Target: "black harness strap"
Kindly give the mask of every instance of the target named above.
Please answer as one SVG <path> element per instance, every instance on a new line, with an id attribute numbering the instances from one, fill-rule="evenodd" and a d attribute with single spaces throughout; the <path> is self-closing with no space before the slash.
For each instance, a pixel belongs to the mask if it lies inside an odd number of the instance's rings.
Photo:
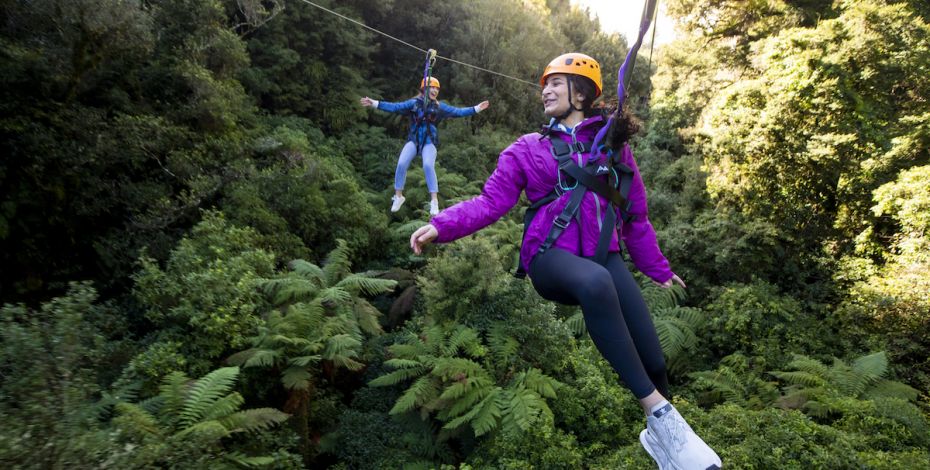
<path id="1" fill-rule="evenodd" d="M 606 262 L 610 241 L 617 225 L 616 208 L 620 208 L 622 221 L 627 223 L 632 217 L 628 214 L 631 204 L 626 198 L 632 185 L 633 175 L 632 169 L 611 156 L 608 166 L 590 163 L 583 168 L 579 167 L 572 159 L 572 153 L 585 153 L 591 150 L 591 143 L 579 143 L 569 144 L 559 139 L 551 139 L 553 157 L 559 162 L 559 168 L 580 184 L 573 189 L 571 197 L 562 212 L 553 220 L 553 224 L 546 239 L 540 247 L 537 254 L 542 254 L 552 246 L 577 214 L 585 194 L 590 190 L 603 197 L 608 201 L 608 209 L 600 231 L 595 257 L 595 261 L 602 265 Z M 531 223 L 539 209 L 562 196 L 565 192 L 557 185 L 554 190 L 530 206 L 526 211 L 524 218 L 524 239 Z M 614 171 L 617 189 L 596 177 Z M 521 262 L 514 275 L 519 278 L 527 276 Z"/>

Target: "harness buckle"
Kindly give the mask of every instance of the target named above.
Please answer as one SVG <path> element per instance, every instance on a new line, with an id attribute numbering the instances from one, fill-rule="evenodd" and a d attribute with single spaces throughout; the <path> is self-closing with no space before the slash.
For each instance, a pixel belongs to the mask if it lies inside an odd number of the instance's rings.
<path id="1" fill-rule="evenodd" d="M 562 214 L 558 215 L 553 221 L 553 225 L 563 230 L 567 228 L 567 227 L 571 221 L 571 217 L 570 217 L 566 219 L 562 217 Z"/>
<path id="2" fill-rule="evenodd" d="M 586 151 L 585 144 L 582 142 L 576 142 L 572 144 L 571 145 L 572 149 L 577 153 L 581 153 L 582 154 Z"/>

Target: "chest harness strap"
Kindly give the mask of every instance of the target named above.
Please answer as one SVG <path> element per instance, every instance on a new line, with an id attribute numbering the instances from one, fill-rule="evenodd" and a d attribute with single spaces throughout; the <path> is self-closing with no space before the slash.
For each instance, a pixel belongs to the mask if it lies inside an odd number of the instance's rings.
<path id="1" fill-rule="evenodd" d="M 586 142 L 570 144 L 556 138 L 550 138 L 553 156 L 558 162 L 560 172 L 564 172 L 578 183 L 568 190 L 557 184 L 550 193 L 533 203 L 525 212 L 523 238 L 537 212 L 543 207 L 558 199 L 567 191 L 572 192 L 568 202 L 562 211 L 554 220 L 547 237 L 536 254 L 541 254 L 549 250 L 577 214 L 586 193 L 590 190 L 608 201 L 608 209 L 602 224 L 594 259 L 598 263 L 603 265 L 606 261 L 611 238 L 619 222 L 615 210 L 620 209 L 622 223 L 631 220 L 632 216 L 628 214 L 631 204 L 627 199 L 632 183 L 634 174 L 632 169 L 618 160 L 613 152 L 609 152 L 608 165 L 590 162 L 582 168 L 575 163 L 572 157 L 572 153 L 585 153 L 591 151 L 591 144 Z M 514 275 L 519 278 L 527 276 L 521 262 Z M 598 177 L 608 174 L 608 183 Z"/>

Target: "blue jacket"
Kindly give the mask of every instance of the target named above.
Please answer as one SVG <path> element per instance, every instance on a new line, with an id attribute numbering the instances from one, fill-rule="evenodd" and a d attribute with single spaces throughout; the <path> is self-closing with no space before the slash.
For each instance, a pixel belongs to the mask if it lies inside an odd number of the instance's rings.
<path id="1" fill-rule="evenodd" d="M 415 143 L 419 151 L 427 143 L 439 144 L 438 135 L 436 125 L 442 120 L 449 117 L 466 117 L 476 114 L 478 110 L 474 107 L 458 108 L 442 102 L 432 101 L 424 108 L 422 98 L 414 98 L 398 103 L 378 101 L 377 109 L 398 114 L 409 114 L 411 121 L 407 140 Z"/>

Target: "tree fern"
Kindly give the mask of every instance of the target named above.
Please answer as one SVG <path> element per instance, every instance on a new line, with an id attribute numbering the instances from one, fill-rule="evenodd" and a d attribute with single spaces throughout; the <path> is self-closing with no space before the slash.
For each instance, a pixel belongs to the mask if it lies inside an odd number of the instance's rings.
<path id="1" fill-rule="evenodd" d="M 892 419 L 904 420 L 907 413 L 902 409 L 914 407 L 909 401 L 917 398 L 918 392 L 907 385 L 882 378 L 888 371 L 887 357 L 880 352 L 853 359 L 851 365 L 837 359 L 829 367 L 814 359 L 797 354 L 788 365 L 789 371 L 777 371 L 770 373 L 786 383 L 785 394 L 778 402 L 784 407 L 799 409 L 812 416 L 823 418 L 861 408 L 852 405 L 857 402 L 869 400 L 873 402 L 876 409 L 881 409 L 878 403 L 890 400 L 898 400 L 902 411 L 899 419 L 891 415 Z"/>
<path id="2" fill-rule="evenodd" d="M 436 387 L 429 376 L 423 376 L 416 380 L 404 393 L 390 410 L 390 414 L 395 414 L 404 413 L 412 410 L 417 406 L 432 400 L 436 395 Z"/>
<path id="3" fill-rule="evenodd" d="M 282 420 L 282 413 L 276 409 L 270 408 L 255 408 L 231 413 L 220 419 L 220 422 L 231 432 L 238 432 L 253 433 L 269 429 Z"/>
<path id="4" fill-rule="evenodd" d="M 488 331 L 487 338 L 489 348 L 495 362 L 500 366 L 508 365 L 516 358 L 520 347 L 520 343 L 508 333 L 508 326 L 503 322 L 494 322 Z"/>
<path id="5" fill-rule="evenodd" d="M 505 421 L 511 431 L 525 431 L 542 417 L 551 418 L 551 412 L 544 398 L 554 398 L 560 383 L 535 368 L 520 372 L 511 377 L 506 388 L 497 383 L 483 359 L 487 360 L 487 347 L 482 344 L 476 331 L 464 326 L 455 324 L 447 326 L 434 325 L 425 328 L 420 335 L 409 334 L 401 338 L 400 342 L 387 348 L 393 357 L 384 363 L 394 370 L 370 382 L 371 386 L 397 385 L 409 380 L 414 380 L 397 401 L 391 411 L 395 415 L 419 410 L 421 415 L 435 413 L 436 419 L 442 422 L 444 431 L 455 432 L 468 426 L 479 436 L 499 428 Z M 505 345 L 510 343 L 500 338 L 494 341 Z"/>
<path id="6" fill-rule="evenodd" d="M 207 410 L 218 400 L 225 396 L 239 374 L 239 367 L 227 367 L 214 370 L 194 383 L 187 394 L 181 413 L 181 424 L 186 426 L 195 423 L 204 417 Z"/>
<path id="7" fill-rule="evenodd" d="M 252 348 L 232 355 L 228 362 L 249 367 L 271 368 L 279 375 L 282 386 L 288 391 L 287 406 L 295 410 L 300 431 L 302 452 L 305 456 L 310 455 L 309 402 L 314 383 L 322 373 L 332 374 L 336 369 L 360 370 L 365 366 L 360 352 L 366 335 L 377 335 L 382 332 L 378 319 L 380 312 L 360 296 L 384 293 L 394 288 L 396 281 L 375 278 L 372 273 L 352 273 L 347 242 L 337 239 L 337 247 L 329 253 L 322 267 L 303 260 L 295 260 L 289 263 L 290 272 L 262 282 L 261 289 L 276 308 L 267 314 L 265 323 L 251 340 Z"/>
<path id="8" fill-rule="evenodd" d="M 322 269 L 316 265 L 300 259 L 296 259 L 287 264 L 294 273 L 307 280 L 316 281 L 322 286 L 324 279 L 324 273 Z"/>
<path id="9" fill-rule="evenodd" d="M 216 370 L 197 380 L 192 380 L 181 373 L 174 373 L 164 378 L 157 399 L 147 402 L 154 409 L 151 413 L 138 404 L 120 403 L 115 407 L 119 415 L 113 422 L 123 438 L 142 448 L 135 452 L 152 458 L 151 466 L 167 468 L 176 456 L 191 451 L 191 446 L 197 446 L 194 450 L 198 456 L 215 454 L 217 459 L 227 455 L 222 446 L 222 439 L 236 432 L 259 432 L 287 419 L 288 415 L 274 409 L 267 408 L 239 411 L 243 401 L 239 394 L 231 390 L 238 376 L 239 370 L 236 366 Z M 267 461 L 264 457 L 253 462 Z M 240 458 L 253 459 L 238 454 Z"/>
<path id="10" fill-rule="evenodd" d="M 327 285 L 334 286 L 346 275 L 350 272 L 350 262 L 349 257 L 350 253 L 348 245 L 343 239 L 337 239 L 337 247 L 330 252 L 323 267 L 323 276 Z"/>
<path id="11" fill-rule="evenodd" d="M 739 354 L 734 354 L 723 358 L 716 371 L 704 371 L 688 374 L 694 379 L 696 388 L 707 390 L 704 398 L 711 403 L 718 403 L 723 401 L 752 409 L 760 409 L 770 406 L 778 396 L 778 391 L 774 383 L 764 380 L 761 375 L 761 371 L 757 372 L 751 368 L 749 359 Z"/>

